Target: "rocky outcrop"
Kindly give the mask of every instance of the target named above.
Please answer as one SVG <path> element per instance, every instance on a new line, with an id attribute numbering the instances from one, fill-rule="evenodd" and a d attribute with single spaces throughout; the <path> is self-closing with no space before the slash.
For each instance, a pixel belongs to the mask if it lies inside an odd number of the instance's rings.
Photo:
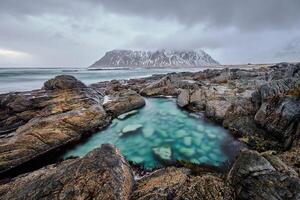
<path id="1" fill-rule="evenodd" d="M 43 199 L 47 199 L 52 200 L 57 199 L 107 199 L 124 200 L 129 199 L 134 183 L 133 176 L 130 167 L 124 158 L 114 146 L 105 144 L 89 153 L 84 158 L 70 159 L 57 164 L 51 165 L 30 173 L 22 175 L 13 179 L 12 181 L 4 185 L 0 185 L 0 199 L 34 199 L 38 200 Z"/>
<path id="2" fill-rule="evenodd" d="M 260 154 L 254 151 L 244 150 L 240 155 L 233 166 L 229 174 L 229 180 L 235 190 L 236 195 L 240 199 L 267 199 L 265 200 L 274 199 L 291 199 L 295 200 L 300 198 L 300 180 L 297 176 L 296 172 L 288 167 L 280 160 L 276 157 L 272 155 L 268 154 Z"/>
<path id="3" fill-rule="evenodd" d="M 107 102 L 104 102 L 104 107 L 107 113 L 108 113 L 115 117 L 127 112 L 133 110 L 143 107 L 145 104 L 145 100 L 138 94 L 135 91 L 131 90 L 123 90 L 119 92 L 115 92 L 114 94 L 107 96 L 108 100 Z"/>
<path id="4" fill-rule="evenodd" d="M 231 188 L 225 184 L 223 180 L 217 176 L 209 174 L 197 176 L 192 176 L 190 171 L 187 169 L 170 167 L 156 172 L 142 179 L 137 182 L 136 189 L 133 193 L 131 199 L 151 199 L 155 200 L 172 199 L 176 200 L 183 199 L 203 199 L 207 200 L 226 199 L 233 199 L 233 194 Z"/>
<path id="5" fill-rule="evenodd" d="M 43 89 L 48 90 L 56 90 L 67 89 L 80 88 L 84 88 L 86 87 L 82 82 L 78 80 L 74 77 L 69 75 L 58 75 L 60 76 L 56 76 L 56 77 L 45 82 L 44 85 Z"/>
<path id="6" fill-rule="evenodd" d="M 151 83 L 144 88 L 142 89 L 140 93 L 144 96 L 175 96 L 179 93 L 178 92 L 173 84 L 171 80 L 171 77 L 167 76 L 153 83 Z"/>
<path id="7" fill-rule="evenodd" d="M 3 135 L 0 139 L 0 172 L 6 171 L 57 148 L 73 142 L 77 141 L 85 135 L 107 125 L 110 121 L 110 118 L 102 107 L 102 96 L 93 89 L 88 88 L 74 78 L 59 76 L 45 83 L 45 90 L 40 90 L 29 92 L 3 95 L 1 103 L 1 112 L 5 113 L 0 123 L 5 124 L 4 128 L 9 128 L 13 127 L 17 129 Z M 26 119 L 19 122 L 17 120 L 25 115 L 29 114 Z M 11 98 L 12 95 L 18 98 Z M 75 88 L 70 88 L 73 84 Z M 17 118 L 15 122 L 12 118 Z M 83 87 L 76 87 L 80 85 Z"/>

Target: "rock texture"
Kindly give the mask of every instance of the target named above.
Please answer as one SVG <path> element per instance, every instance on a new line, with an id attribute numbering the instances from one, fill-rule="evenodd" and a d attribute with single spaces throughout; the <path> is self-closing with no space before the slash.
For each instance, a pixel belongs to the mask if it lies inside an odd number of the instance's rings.
<path id="1" fill-rule="evenodd" d="M 103 94 L 95 89 L 88 87 L 73 77 L 67 76 L 59 76 L 46 82 L 42 90 L 38 90 L 30 92 L 5 94 L 0 96 L 0 122 L 2 134 L 0 140 L 0 172 L 7 171 L 53 150 L 71 143 L 78 141 L 83 137 L 100 129 L 108 125 L 111 120 L 111 118 L 123 113 L 140 107 L 144 105 L 144 99 L 134 92 L 126 92 L 118 93 L 115 101 L 112 101 L 103 108 Z"/>
<path id="2" fill-rule="evenodd" d="M 196 67 L 208 65 L 219 65 L 219 63 L 213 59 L 208 54 L 201 50 L 193 51 L 192 49 L 191 51 L 169 50 L 161 49 L 163 50 L 152 51 L 154 52 L 148 51 L 143 51 L 121 50 L 115 50 L 107 52 L 102 58 L 88 68 L 92 69 L 104 67 Z"/>
<path id="3" fill-rule="evenodd" d="M 30 199 L 35 200 L 47 199 L 51 200 L 62 199 L 66 200 L 67 199 L 95 199 L 108 200 L 106 199 L 124 200 L 129 199 L 134 183 L 132 172 L 128 164 L 118 150 L 113 145 L 102 145 L 101 148 L 98 148 L 87 154 L 85 157 L 76 159 L 70 159 L 58 164 L 48 166 L 39 170 L 17 177 L 6 185 L 0 185 L 0 199 Z"/>
<path id="4" fill-rule="evenodd" d="M 300 198 L 300 180 L 294 170 L 290 169 L 282 162 L 277 158 L 269 154 L 263 155 L 256 152 L 247 150 L 242 152 L 232 168 L 229 175 L 229 179 L 235 189 L 236 194 L 239 199 L 263 199 L 267 200 L 274 199 L 291 199 L 295 200 Z"/>
<path id="5" fill-rule="evenodd" d="M 205 175 L 197 176 L 192 176 L 190 171 L 188 169 L 180 168 L 175 168 L 171 167 L 161 170 L 157 171 L 149 176 L 142 179 L 137 182 L 136 190 L 133 193 L 131 198 L 134 199 L 152 200 L 179 199 L 197 199 L 210 200 L 233 199 L 233 194 L 231 188 L 225 184 L 223 180 L 217 176 L 209 174 Z"/>

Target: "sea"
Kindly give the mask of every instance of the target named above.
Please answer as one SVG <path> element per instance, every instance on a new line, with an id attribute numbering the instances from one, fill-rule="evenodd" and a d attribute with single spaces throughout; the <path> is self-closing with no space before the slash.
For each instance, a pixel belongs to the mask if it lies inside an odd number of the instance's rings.
<path id="1" fill-rule="evenodd" d="M 122 69 L 117 69 L 109 68 L 111 69 L 93 70 L 89 70 L 85 68 L 0 68 L 0 94 L 4 93 L 22 91 L 27 91 L 41 88 L 44 82 L 58 75 L 71 75 L 75 77 L 83 82 L 88 85 L 94 83 L 100 82 L 102 81 L 126 79 L 139 78 L 150 76 L 154 74 L 165 74 L 173 72 L 182 72 L 187 71 L 192 72 L 201 71 L 207 68 L 142 68 L 138 68 L 130 69 L 126 68 Z"/>

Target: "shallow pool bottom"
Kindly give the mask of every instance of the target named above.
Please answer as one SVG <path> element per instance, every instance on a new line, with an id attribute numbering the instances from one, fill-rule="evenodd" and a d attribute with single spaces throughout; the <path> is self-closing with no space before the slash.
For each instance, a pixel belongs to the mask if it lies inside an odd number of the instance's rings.
<path id="1" fill-rule="evenodd" d="M 230 146 L 234 141 L 227 131 L 221 127 L 217 126 L 202 119 L 194 116 L 180 109 L 176 105 L 176 100 L 171 98 L 146 98 L 146 106 L 139 110 L 122 115 L 118 119 L 114 119 L 108 128 L 93 135 L 85 141 L 71 149 L 64 154 L 64 158 L 71 156 L 83 156 L 93 149 L 101 146 L 101 144 L 108 143 L 116 145 L 121 151 L 127 160 L 140 164 L 149 169 L 162 166 L 176 160 L 183 160 L 195 163 L 216 166 L 221 166 L 230 159 L 230 155 L 224 151 L 224 144 L 226 141 L 226 146 Z"/>

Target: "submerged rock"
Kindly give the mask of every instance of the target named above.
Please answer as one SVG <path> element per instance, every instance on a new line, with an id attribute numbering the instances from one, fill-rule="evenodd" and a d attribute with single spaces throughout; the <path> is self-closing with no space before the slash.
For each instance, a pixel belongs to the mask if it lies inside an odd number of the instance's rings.
<path id="1" fill-rule="evenodd" d="M 120 115 L 116 118 L 123 120 L 129 117 L 138 113 L 140 111 L 136 110 L 131 110 L 133 111 L 130 111 L 126 113 Z"/>
<path id="2" fill-rule="evenodd" d="M 89 153 L 84 158 L 70 159 L 57 164 L 51 165 L 30 173 L 19 176 L 14 179 L 10 182 L 4 185 L 0 185 L 0 191 L 1 199 L 115 199 L 124 200 L 129 199 L 134 183 L 133 175 L 129 165 L 119 151 L 112 145 L 105 144 Z"/>
<path id="3" fill-rule="evenodd" d="M 123 128 L 121 133 L 120 136 L 127 136 L 132 134 L 136 132 L 143 127 L 141 124 L 130 124 L 128 125 Z"/>
<path id="4" fill-rule="evenodd" d="M 170 145 L 162 145 L 164 146 L 156 147 L 152 148 L 152 150 L 154 154 L 160 161 L 167 162 L 171 162 L 172 158 L 172 150 Z"/>

